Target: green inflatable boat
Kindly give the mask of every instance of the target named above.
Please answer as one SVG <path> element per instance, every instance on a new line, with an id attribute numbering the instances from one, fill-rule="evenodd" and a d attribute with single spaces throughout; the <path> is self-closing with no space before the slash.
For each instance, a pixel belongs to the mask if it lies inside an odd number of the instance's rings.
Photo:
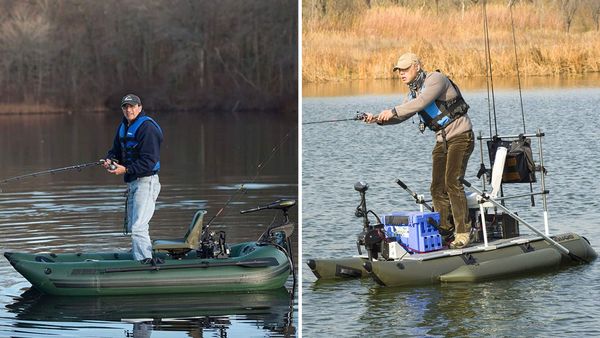
<path id="1" fill-rule="evenodd" d="M 155 255 L 151 261 L 145 262 L 132 260 L 131 253 L 4 253 L 10 264 L 37 289 L 47 294 L 73 296 L 160 294 L 270 290 L 280 288 L 284 285 L 293 269 L 290 248 L 290 236 L 293 231 L 293 225 L 289 221 L 287 210 L 295 205 L 295 201 L 278 201 L 268 205 L 244 211 L 242 213 L 268 209 L 278 209 L 283 211 L 285 219 L 283 223 L 270 226 L 257 241 L 241 243 L 229 246 L 224 243 L 224 236 L 216 236 L 208 231 L 202 231 L 202 221 L 205 211 L 198 211 L 195 216 L 185 237 L 181 240 L 159 240 L 154 242 Z"/>

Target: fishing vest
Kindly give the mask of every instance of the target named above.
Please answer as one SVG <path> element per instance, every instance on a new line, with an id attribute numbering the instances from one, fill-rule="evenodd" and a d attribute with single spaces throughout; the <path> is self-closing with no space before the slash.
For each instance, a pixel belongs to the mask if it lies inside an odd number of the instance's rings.
<path id="1" fill-rule="evenodd" d="M 145 115 L 139 117 L 127 128 L 125 121 L 121 123 L 118 134 L 120 143 L 121 145 L 122 157 L 125 166 L 134 162 L 134 160 L 139 158 L 139 151 L 137 147 L 139 140 L 137 137 L 137 131 L 139 128 L 145 121 L 149 121 L 154 124 L 162 135 L 162 131 L 159 125 L 151 118 Z M 160 170 L 160 161 L 157 162 L 152 170 L 156 172 Z"/>
<path id="2" fill-rule="evenodd" d="M 426 127 L 435 132 L 445 129 L 450 124 L 460 117 L 466 114 L 469 108 L 468 104 L 464 100 L 458 88 L 452 80 L 448 79 L 454 88 L 458 95 L 457 97 L 447 101 L 437 100 L 431 103 L 422 110 L 418 112 L 421 121 Z M 412 100 L 416 98 L 410 93 L 408 97 Z M 420 89 L 423 90 L 424 86 Z"/>

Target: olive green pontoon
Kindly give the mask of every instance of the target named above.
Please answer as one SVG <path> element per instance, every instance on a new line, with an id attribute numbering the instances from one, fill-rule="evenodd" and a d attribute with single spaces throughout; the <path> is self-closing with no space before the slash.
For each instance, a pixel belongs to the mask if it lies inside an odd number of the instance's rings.
<path id="1" fill-rule="evenodd" d="M 475 192 L 466 195 L 473 228 L 471 232 L 472 245 L 459 249 L 449 249 L 442 244 L 424 251 L 411 249 L 407 243 L 390 236 L 387 231 L 387 215 L 400 216 L 401 212 L 388 214 L 381 218 L 372 211 L 367 209 L 365 195 L 369 185 L 358 181 L 353 188 L 361 194 L 361 201 L 356 210 L 356 216 L 363 218 L 363 230 L 357 241 L 359 256 L 340 258 L 308 259 L 307 264 L 319 280 L 329 280 L 370 277 L 380 284 L 386 286 L 414 286 L 447 282 L 476 282 L 543 271 L 550 271 L 566 265 L 592 262 L 598 256 L 586 238 L 574 233 L 550 235 L 549 231 L 544 177 L 546 173 L 543 163 L 541 140 L 545 134 L 538 130 L 536 134 L 500 136 L 489 138 L 479 136 L 482 164 L 483 160 L 482 139 L 488 139 L 488 154 L 493 167 L 491 171 L 483 171 L 482 189 L 477 188 L 461 177 L 464 185 Z M 505 206 L 504 201 L 510 198 L 529 197 L 533 200 L 533 195 L 541 195 L 543 204 L 544 231 L 540 231 Z M 531 191 L 513 196 L 498 196 L 502 183 L 536 183 L 535 172 L 539 172 L 541 190 L 537 192 Z M 531 152 L 525 155 L 513 150 L 515 145 L 530 147 L 529 137 L 537 137 L 539 144 L 539 155 L 537 163 L 533 161 Z M 400 179 L 395 182 L 412 195 L 421 208 L 420 215 L 437 215 L 420 194 L 413 193 Z M 519 234 L 519 223 L 526 226 L 535 234 L 526 236 Z M 491 193 L 485 190 L 487 175 L 491 175 Z M 407 232 L 421 227 L 412 224 L 404 227 Z M 437 222 L 430 218 L 427 225 L 437 229 Z M 376 224 L 371 224 L 368 214 L 374 215 L 377 219 Z M 432 212 L 424 213 L 425 207 Z M 441 237 L 435 229 L 435 236 Z M 516 139 L 511 142 L 501 140 Z"/>

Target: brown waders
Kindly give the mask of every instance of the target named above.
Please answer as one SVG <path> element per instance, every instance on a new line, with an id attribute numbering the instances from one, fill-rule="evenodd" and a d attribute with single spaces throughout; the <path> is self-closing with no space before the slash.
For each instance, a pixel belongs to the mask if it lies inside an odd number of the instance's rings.
<path id="1" fill-rule="evenodd" d="M 466 199 L 462 183 L 459 182 L 458 177 L 464 177 L 469 158 L 474 148 L 474 135 L 471 130 L 455 136 L 444 142 L 437 142 L 432 152 L 432 181 L 430 190 L 435 211 L 440 213 L 440 225 L 442 229 L 448 230 L 452 227 L 448 222 L 448 218 L 450 214 L 452 215 L 456 234 L 467 233 L 470 231 L 470 223 Z"/>

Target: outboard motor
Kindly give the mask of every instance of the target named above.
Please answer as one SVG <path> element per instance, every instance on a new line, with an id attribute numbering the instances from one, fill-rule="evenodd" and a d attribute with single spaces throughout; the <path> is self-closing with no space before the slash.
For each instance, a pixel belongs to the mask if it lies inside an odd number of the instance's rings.
<path id="1" fill-rule="evenodd" d="M 371 226 L 368 217 L 368 213 L 371 212 L 376 216 L 372 211 L 367 209 L 366 204 L 366 192 L 368 189 L 368 184 L 360 181 L 354 184 L 354 190 L 360 193 L 361 201 L 355 212 L 355 216 L 363 219 L 363 231 L 358 235 L 357 244 L 357 249 L 360 255 L 362 254 L 361 245 L 366 248 L 369 260 L 376 260 L 381 250 L 381 245 L 385 237 L 383 229 L 383 224 L 379 223 Z"/>

